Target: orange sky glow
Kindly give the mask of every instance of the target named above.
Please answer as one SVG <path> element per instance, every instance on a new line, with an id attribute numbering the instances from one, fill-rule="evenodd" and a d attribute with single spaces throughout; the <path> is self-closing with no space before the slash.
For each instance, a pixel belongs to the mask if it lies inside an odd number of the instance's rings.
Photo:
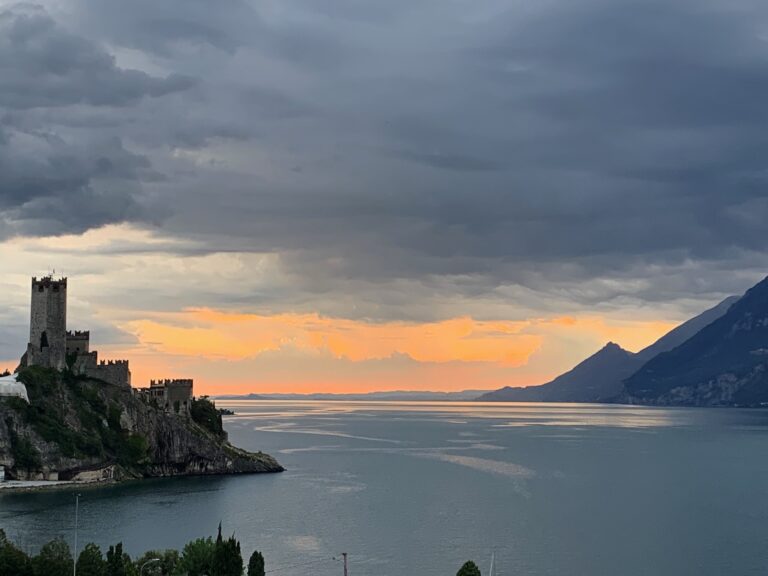
<path id="1" fill-rule="evenodd" d="M 7 269 L 1 285 L 9 300 L 5 308 L 15 314 L 17 344 L 6 342 L 4 350 L 20 354 L 26 344 L 30 275 L 44 271 L 50 262 L 58 262 L 70 278 L 69 324 L 72 329 L 91 329 L 93 346 L 106 359 L 129 358 L 135 386 L 146 386 L 151 378 L 194 377 L 197 393 L 358 392 L 405 389 L 454 391 L 540 384 L 571 368 L 611 340 L 634 352 L 650 344 L 678 323 L 657 318 L 651 309 L 632 309 L 603 313 L 536 314 L 517 307 L 513 299 L 499 303 L 470 300 L 450 302 L 450 308 L 464 313 L 433 321 L 372 321 L 357 313 L 354 318 L 316 310 L 333 311 L 337 299 L 302 302 L 300 310 L 292 310 L 290 303 L 275 311 L 238 310 L 234 304 L 242 299 L 244 290 L 251 294 L 271 290 L 290 291 L 293 282 L 275 255 L 220 253 L 175 258 L 164 250 L 176 251 L 178 243 L 126 225 L 91 231 L 83 235 L 36 239 L 14 238 L 0 244 L 0 257 Z M 18 361 L 6 351 L 0 368 L 13 368 Z M 124 255 L 116 249 L 118 240 L 131 247 L 132 252 Z M 211 292 L 220 306 L 209 306 Z M 199 286 L 200 292 L 190 292 L 189 286 Z"/>
<path id="2" fill-rule="evenodd" d="M 666 322 L 611 322 L 599 317 L 559 317 L 521 321 L 479 321 L 466 317 L 427 323 L 377 323 L 322 317 L 316 314 L 287 314 L 271 315 L 245 314 L 205 309 L 191 309 L 176 313 L 158 313 L 124 323 L 121 328 L 134 335 L 139 344 L 128 349 L 111 349 L 110 356 L 131 358 L 135 386 L 162 375 L 195 377 L 199 393 L 246 392 L 367 392 L 377 390 L 418 389 L 451 390 L 496 388 L 505 385 L 526 385 L 544 382 L 578 361 L 579 346 L 570 354 L 565 351 L 569 341 L 582 340 L 596 348 L 613 339 L 630 349 L 641 349 L 675 326 Z"/>

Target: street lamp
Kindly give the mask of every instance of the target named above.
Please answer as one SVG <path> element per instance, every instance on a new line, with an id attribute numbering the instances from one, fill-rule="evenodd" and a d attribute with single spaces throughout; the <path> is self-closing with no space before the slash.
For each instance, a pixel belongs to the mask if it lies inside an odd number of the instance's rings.
<path id="1" fill-rule="evenodd" d="M 143 563 L 140 568 L 139 572 L 139 576 L 143 576 L 144 570 L 145 567 L 154 562 L 158 562 L 162 559 L 158 558 L 151 558 Z"/>

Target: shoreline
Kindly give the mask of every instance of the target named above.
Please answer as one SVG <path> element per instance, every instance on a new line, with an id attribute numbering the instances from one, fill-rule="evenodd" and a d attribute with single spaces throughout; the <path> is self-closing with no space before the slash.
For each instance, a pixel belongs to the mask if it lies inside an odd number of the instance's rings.
<path id="1" fill-rule="evenodd" d="M 59 490 L 68 488 L 79 487 L 84 487 L 93 488 L 101 486 L 114 485 L 121 481 L 111 479 L 106 480 L 78 481 L 73 480 L 57 481 L 31 481 L 9 480 L 0 483 L 0 494 L 49 491 Z"/>

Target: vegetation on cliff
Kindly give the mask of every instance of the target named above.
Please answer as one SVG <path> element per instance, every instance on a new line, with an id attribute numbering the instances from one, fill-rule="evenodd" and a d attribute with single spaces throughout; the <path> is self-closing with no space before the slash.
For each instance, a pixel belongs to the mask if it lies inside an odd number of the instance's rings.
<path id="1" fill-rule="evenodd" d="M 73 478 L 82 471 L 110 467 L 117 477 L 127 477 L 281 471 L 279 464 L 267 454 L 254 454 L 235 448 L 227 442 L 220 415 L 212 402 L 204 398 L 194 401 L 191 416 L 167 412 L 138 398 L 127 388 L 41 367 L 30 367 L 22 370 L 17 377 L 27 388 L 29 404 L 18 398 L 0 398 L 0 461 L 11 461 L 10 476 L 19 478 L 50 477 L 53 472 L 61 479 Z"/>
<path id="2" fill-rule="evenodd" d="M 190 408 L 190 414 L 193 421 L 218 437 L 225 437 L 226 435 L 224 431 L 221 411 L 218 410 L 213 402 L 206 396 L 192 399 Z"/>

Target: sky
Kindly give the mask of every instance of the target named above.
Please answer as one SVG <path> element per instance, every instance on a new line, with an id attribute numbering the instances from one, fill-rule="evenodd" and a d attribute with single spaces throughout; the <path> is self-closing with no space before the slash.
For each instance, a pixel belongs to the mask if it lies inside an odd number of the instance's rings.
<path id="1" fill-rule="evenodd" d="M 486 389 L 544 383 L 611 341 L 637 351 L 686 319 L 761 280 L 768 270 L 768 106 L 768 4 L 754 0 L 258 0 L 48 0 L 37 4 L 0 1 L 0 367 L 12 367 L 27 344 L 30 277 L 54 270 L 69 277 L 69 327 L 88 330 L 104 358 L 130 358 L 135 386 L 157 377 L 192 377 L 201 393 Z"/>

